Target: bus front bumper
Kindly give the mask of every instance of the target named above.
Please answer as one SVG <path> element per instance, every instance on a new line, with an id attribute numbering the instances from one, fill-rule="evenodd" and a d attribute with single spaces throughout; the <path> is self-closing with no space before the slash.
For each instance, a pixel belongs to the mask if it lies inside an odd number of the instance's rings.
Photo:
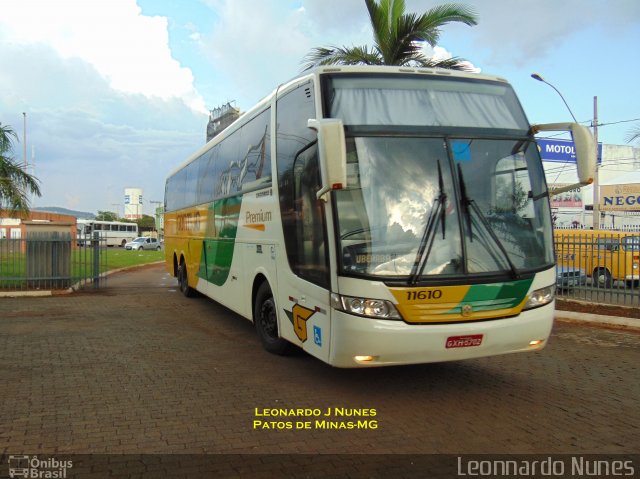
<path id="1" fill-rule="evenodd" d="M 338 367 L 353 368 L 452 361 L 519 352 L 524 352 L 540 350 L 546 345 L 553 325 L 554 309 L 554 301 L 548 305 L 521 313 L 514 317 L 484 321 L 413 325 L 400 321 L 378 320 L 354 316 L 340 311 L 332 310 L 332 337 L 329 364 Z"/>

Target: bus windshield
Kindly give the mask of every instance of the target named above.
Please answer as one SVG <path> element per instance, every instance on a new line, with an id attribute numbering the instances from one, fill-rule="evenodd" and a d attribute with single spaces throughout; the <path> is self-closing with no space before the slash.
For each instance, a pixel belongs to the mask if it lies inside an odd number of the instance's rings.
<path id="1" fill-rule="evenodd" d="M 498 84 L 493 88 L 480 84 L 478 92 L 471 91 L 472 83 L 460 82 L 464 91 L 456 92 L 449 82 L 437 82 L 447 86 L 447 91 L 433 93 L 425 88 L 394 91 L 396 100 L 407 95 L 431 101 L 432 110 L 430 119 L 418 120 L 418 112 L 425 108 L 405 103 L 403 112 L 396 109 L 393 101 L 381 107 L 389 93 L 377 96 L 370 83 L 365 90 L 370 101 L 368 113 L 352 114 L 347 123 L 347 188 L 334 192 L 341 274 L 387 278 L 409 282 L 462 278 L 472 275 L 496 275 L 518 277 L 522 274 L 551 267 L 554 263 L 550 217 L 544 173 L 536 146 L 522 129 L 527 122 L 509 86 Z M 330 111 L 331 116 L 340 118 L 341 105 L 354 95 L 344 95 L 333 81 L 331 94 L 334 100 L 340 100 Z M 444 116 L 437 113 L 447 109 L 436 101 L 441 94 L 457 100 Z M 376 102 L 382 115 L 370 113 Z M 404 117 L 410 124 L 407 128 L 399 124 Z M 487 109 L 495 114 L 481 116 Z M 433 129 L 433 122 L 441 129 Z"/>

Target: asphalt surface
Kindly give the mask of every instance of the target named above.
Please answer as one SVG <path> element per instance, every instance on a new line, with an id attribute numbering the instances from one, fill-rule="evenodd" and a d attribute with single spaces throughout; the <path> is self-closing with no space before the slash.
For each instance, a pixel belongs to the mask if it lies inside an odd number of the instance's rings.
<path id="1" fill-rule="evenodd" d="M 618 460 L 629 477 L 640 477 L 640 408 L 640 332 L 633 326 L 557 321 L 548 347 L 537 353 L 510 355 L 451 363 L 358 370 L 336 369 L 302 353 L 283 358 L 264 352 L 250 323 L 205 297 L 185 299 L 160 264 L 110 276 L 104 289 L 43 298 L 0 298 L 0 477 L 8 477 L 8 469 L 24 456 L 73 461 L 65 477 L 452 477 L 473 476 L 473 458 L 515 458 L 521 461 L 552 458 L 567 476 L 581 459 L 612 468 Z M 278 409 L 303 411 L 296 417 L 265 416 Z M 57 465 L 51 462 L 38 465 L 41 471 Z"/>

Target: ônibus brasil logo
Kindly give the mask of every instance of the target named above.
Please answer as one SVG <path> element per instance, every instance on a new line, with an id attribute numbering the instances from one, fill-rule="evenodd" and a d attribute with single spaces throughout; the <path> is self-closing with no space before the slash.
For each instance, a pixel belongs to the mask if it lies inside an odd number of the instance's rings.
<path id="1" fill-rule="evenodd" d="M 71 460 L 59 460 L 55 458 L 51 458 L 41 459 L 35 455 L 31 456 L 27 455 L 9 455 L 8 461 L 9 469 L 9 478 L 60 479 L 67 478 L 67 469 L 73 468 L 73 464 Z"/>

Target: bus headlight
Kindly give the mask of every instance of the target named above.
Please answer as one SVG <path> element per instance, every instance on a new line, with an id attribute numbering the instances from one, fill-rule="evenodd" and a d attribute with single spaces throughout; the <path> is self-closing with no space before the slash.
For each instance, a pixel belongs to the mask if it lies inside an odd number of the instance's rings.
<path id="1" fill-rule="evenodd" d="M 533 291 L 529 296 L 529 298 L 522 311 L 535 308 L 551 303 L 554 299 L 555 295 L 555 284 L 550 286 Z"/>
<path id="2" fill-rule="evenodd" d="M 394 305 L 390 302 L 385 300 L 364 298 L 347 296 L 340 295 L 336 293 L 331 293 L 331 299 L 332 307 L 339 310 L 352 314 L 371 318 L 400 320 L 402 319 Z"/>

